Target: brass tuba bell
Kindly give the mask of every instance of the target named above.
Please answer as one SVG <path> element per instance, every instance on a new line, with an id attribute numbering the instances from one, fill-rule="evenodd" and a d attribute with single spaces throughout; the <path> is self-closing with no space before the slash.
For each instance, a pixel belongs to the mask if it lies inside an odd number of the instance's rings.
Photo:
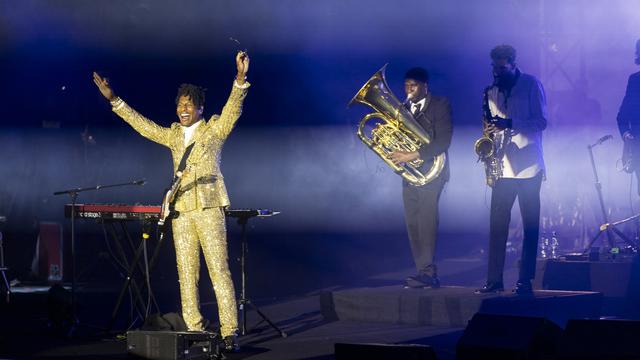
<path id="1" fill-rule="evenodd" d="M 409 111 L 394 95 L 390 90 L 385 79 L 386 64 L 373 75 L 357 93 L 349 103 L 349 107 L 354 103 L 361 103 L 369 106 L 376 111 L 363 117 L 359 124 L 357 136 L 390 167 L 412 185 L 422 186 L 437 178 L 444 168 L 446 157 L 445 152 L 435 156 L 432 166 L 426 171 L 419 169 L 425 160 L 418 159 L 399 165 L 394 164 L 388 157 L 393 151 L 405 151 L 410 152 L 417 151 L 420 147 L 431 143 L 431 139 L 428 133 L 414 120 L 413 116 Z M 365 126 L 371 119 L 379 119 L 384 121 L 376 123 L 369 136 L 365 134 Z"/>

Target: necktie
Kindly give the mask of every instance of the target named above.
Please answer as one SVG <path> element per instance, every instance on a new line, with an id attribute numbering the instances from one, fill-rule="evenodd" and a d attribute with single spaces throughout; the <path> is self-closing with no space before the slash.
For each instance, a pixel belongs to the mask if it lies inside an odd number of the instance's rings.
<path id="1" fill-rule="evenodd" d="M 413 107 L 413 112 L 412 110 L 413 115 L 415 115 L 419 113 L 421 109 L 421 105 L 420 103 L 416 103 L 412 105 Z"/>

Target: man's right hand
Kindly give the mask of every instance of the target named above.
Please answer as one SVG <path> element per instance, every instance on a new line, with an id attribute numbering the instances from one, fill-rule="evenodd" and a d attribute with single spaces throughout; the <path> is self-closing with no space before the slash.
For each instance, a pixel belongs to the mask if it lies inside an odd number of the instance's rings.
<path id="1" fill-rule="evenodd" d="M 102 78 L 98 73 L 94 72 L 93 73 L 93 80 L 96 85 L 101 93 L 107 100 L 111 101 L 115 99 L 116 97 L 113 92 L 106 78 Z"/>
<path id="2" fill-rule="evenodd" d="M 493 134 L 500 131 L 493 123 L 485 121 L 483 121 L 483 133 L 486 135 Z"/>

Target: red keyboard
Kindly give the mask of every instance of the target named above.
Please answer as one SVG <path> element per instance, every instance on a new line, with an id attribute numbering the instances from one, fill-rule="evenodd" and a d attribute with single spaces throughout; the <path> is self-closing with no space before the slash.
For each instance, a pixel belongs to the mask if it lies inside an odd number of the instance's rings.
<path id="1" fill-rule="evenodd" d="M 75 214 L 76 218 L 96 219 L 121 220 L 133 220 L 154 219 L 158 218 L 161 210 L 161 206 L 149 205 L 136 205 L 114 204 L 75 204 Z M 66 204 L 64 209 L 66 217 L 71 217 L 72 204 Z"/>
<path id="2" fill-rule="evenodd" d="M 161 206 L 151 205 L 137 205 L 115 204 L 75 204 L 75 214 L 76 218 L 113 220 L 135 220 L 158 219 L 161 210 Z M 226 209 L 225 213 L 227 217 L 266 217 L 276 215 L 279 213 L 268 209 Z M 71 216 L 72 204 L 66 204 L 64 208 L 66 218 Z"/>

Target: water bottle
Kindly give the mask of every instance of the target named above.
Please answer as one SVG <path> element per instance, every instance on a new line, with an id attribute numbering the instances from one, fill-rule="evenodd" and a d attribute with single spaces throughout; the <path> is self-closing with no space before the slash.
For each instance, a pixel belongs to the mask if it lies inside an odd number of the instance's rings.
<path id="1" fill-rule="evenodd" d="M 557 233 L 553 231 L 549 246 L 550 246 L 550 257 L 554 259 L 558 258 L 558 247 L 559 245 Z"/>
<path id="2" fill-rule="evenodd" d="M 546 234 L 547 233 L 543 231 L 541 236 L 540 247 L 540 257 L 544 259 L 547 259 L 549 255 L 549 239 Z"/>

